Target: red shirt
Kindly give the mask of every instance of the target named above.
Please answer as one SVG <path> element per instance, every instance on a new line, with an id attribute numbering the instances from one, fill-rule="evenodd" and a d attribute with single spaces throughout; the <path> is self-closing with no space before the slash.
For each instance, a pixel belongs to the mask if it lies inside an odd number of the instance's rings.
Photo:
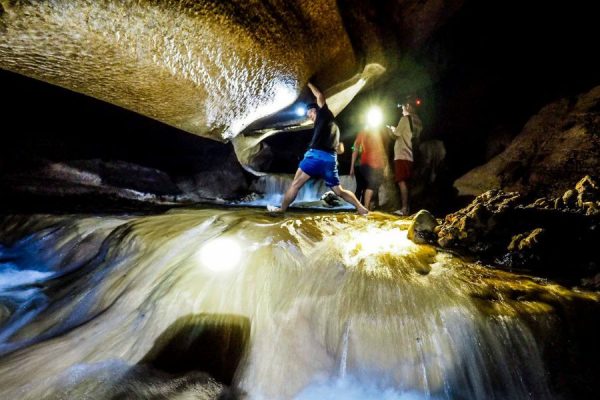
<path id="1" fill-rule="evenodd" d="M 362 131 L 358 133 L 353 148 L 358 149 L 362 147 L 362 154 L 360 160 L 360 165 L 367 165 L 373 168 L 384 168 L 385 164 L 385 157 L 386 157 L 383 143 L 379 129 L 378 131 Z"/>

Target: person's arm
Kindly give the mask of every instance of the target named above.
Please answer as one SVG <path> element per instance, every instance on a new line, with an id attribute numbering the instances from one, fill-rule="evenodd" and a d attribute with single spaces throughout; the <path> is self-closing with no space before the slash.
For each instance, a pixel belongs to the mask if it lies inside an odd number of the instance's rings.
<path id="1" fill-rule="evenodd" d="M 388 139 L 395 139 L 395 135 L 396 127 L 394 126 L 387 125 L 385 126 L 385 130 Z"/>
<path id="2" fill-rule="evenodd" d="M 408 131 L 410 131 L 410 124 L 409 119 L 403 116 L 400 120 L 395 130 L 393 130 L 393 135 L 397 136 L 398 137 L 402 136 L 403 132 Z"/>
<path id="3" fill-rule="evenodd" d="M 343 142 L 340 141 L 336 149 L 337 154 L 343 154 L 345 150 L 345 148 Z"/>
<path id="4" fill-rule="evenodd" d="M 352 176 L 354 176 L 355 171 L 354 170 L 355 164 L 358 157 L 357 143 L 355 141 L 353 148 L 352 157 L 350 167 L 350 173 L 348 173 Z"/>
<path id="5" fill-rule="evenodd" d="M 326 99 L 323 93 L 314 85 L 310 82 L 308 82 L 308 86 L 311 91 L 315 97 L 318 105 L 320 108 L 324 106 L 326 102 Z"/>
<path id="6" fill-rule="evenodd" d="M 350 175 L 354 175 L 354 167 L 357 160 L 361 151 L 361 147 L 363 146 L 363 136 L 362 132 L 359 132 L 356 138 L 352 148 L 352 158 L 351 162 Z"/>

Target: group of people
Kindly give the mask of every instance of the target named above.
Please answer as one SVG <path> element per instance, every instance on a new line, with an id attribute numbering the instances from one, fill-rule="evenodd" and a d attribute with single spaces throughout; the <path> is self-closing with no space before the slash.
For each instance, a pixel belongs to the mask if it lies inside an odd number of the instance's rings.
<path id="1" fill-rule="evenodd" d="M 368 209 L 372 209 L 374 204 L 373 199 L 383 181 L 385 171 L 387 167 L 387 155 L 385 143 L 387 137 L 394 137 L 394 179 L 400 190 L 401 207 L 396 213 L 403 215 L 409 215 L 408 181 L 412 175 L 413 158 L 412 139 L 418 136 L 422 130 L 422 122 L 414 111 L 414 107 L 410 101 L 399 104 L 402 108 L 402 115 L 397 126 L 386 126 L 383 130 L 377 129 L 369 129 L 359 132 L 354 143 L 350 171 L 350 175 L 356 177 L 356 195 Z"/>
<path id="2" fill-rule="evenodd" d="M 340 131 L 331 112 L 328 108 L 324 94 L 309 81 L 308 86 L 316 99 L 316 103 L 312 103 L 307 106 L 307 116 L 314 124 L 313 134 L 308 150 L 300 163 L 290 187 L 285 192 L 281 206 L 271 211 L 285 211 L 294 200 L 302 186 L 311 178 L 322 178 L 333 192 L 356 207 L 358 214 L 366 215 L 374 204 L 374 199 L 383 180 L 387 164 L 387 157 L 383 138 L 380 130 L 371 129 L 363 131 L 358 134 L 354 143 L 350 171 L 350 175 L 355 176 L 358 190 L 354 193 L 341 187 L 338 171 L 337 155 L 344 152 L 343 144 L 340 140 Z M 412 138 L 421 132 L 422 124 L 411 103 L 407 101 L 402 104 L 402 116 L 396 127 L 387 126 L 385 130 L 389 136 L 394 138 L 394 176 L 400 191 L 402 205 L 398 213 L 402 215 L 409 215 L 408 188 L 407 180 L 411 177 L 413 160 Z"/>

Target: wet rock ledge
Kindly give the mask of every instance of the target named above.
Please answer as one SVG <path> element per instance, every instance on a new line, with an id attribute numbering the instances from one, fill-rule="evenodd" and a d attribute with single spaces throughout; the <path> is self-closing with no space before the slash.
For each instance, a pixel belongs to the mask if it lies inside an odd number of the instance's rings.
<path id="1" fill-rule="evenodd" d="M 451 249 L 512 270 L 528 271 L 538 275 L 566 279 L 591 289 L 600 289 L 599 253 L 597 248 L 600 243 L 600 186 L 597 180 L 586 175 L 573 187 L 557 198 L 545 197 L 531 202 L 518 192 L 504 192 L 500 190 L 490 190 L 478 196 L 467 207 L 446 216 L 442 223 L 427 234 L 427 230 L 431 230 L 431 223 L 425 224 L 423 230 L 418 226 L 411 227 L 420 241 L 424 239 L 443 248 Z M 419 225 L 419 219 L 415 218 L 415 225 Z"/>

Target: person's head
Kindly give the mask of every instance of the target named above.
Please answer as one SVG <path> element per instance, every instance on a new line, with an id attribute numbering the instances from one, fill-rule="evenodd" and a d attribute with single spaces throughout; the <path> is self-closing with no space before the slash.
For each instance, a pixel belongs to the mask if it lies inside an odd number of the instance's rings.
<path id="1" fill-rule="evenodd" d="M 406 101 L 408 102 L 401 103 L 402 113 L 404 116 L 412 114 L 414 112 L 414 108 L 412 104 L 413 103 Z"/>
<path id="2" fill-rule="evenodd" d="M 313 122 L 315 122 L 317 114 L 317 112 L 319 108 L 317 103 L 309 103 L 307 106 L 307 117 Z"/>

